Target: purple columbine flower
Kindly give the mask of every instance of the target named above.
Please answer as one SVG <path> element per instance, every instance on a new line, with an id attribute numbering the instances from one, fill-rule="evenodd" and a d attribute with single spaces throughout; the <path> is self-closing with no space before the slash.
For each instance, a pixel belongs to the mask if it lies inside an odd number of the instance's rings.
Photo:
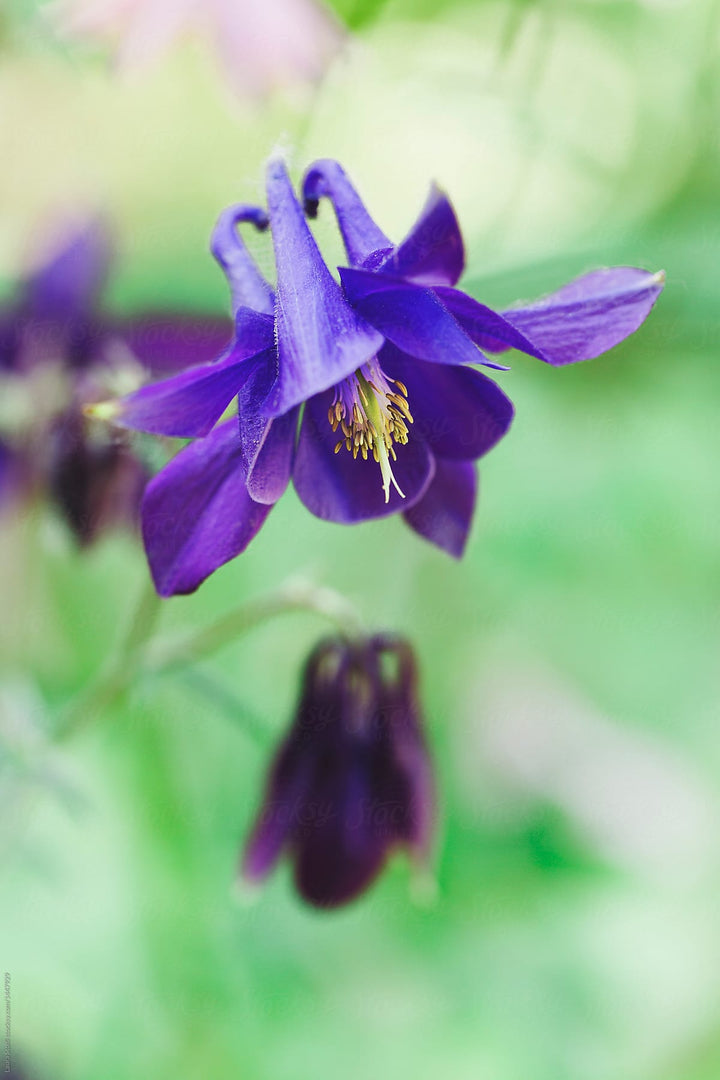
<path id="1" fill-rule="evenodd" d="M 125 431 L 113 431 L 83 415 L 83 406 L 107 394 L 115 379 L 140 381 L 142 368 L 158 374 L 187 366 L 189 356 L 214 355 L 232 334 L 227 320 L 173 315 L 167 312 L 145 313 L 134 319 L 113 318 L 101 309 L 101 299 L 112 261 L 112 246 L 106 225 L 96 218 L 71 231 L 52 255 L 19 285 L 12 300 L 0 309 L 0 374 L 4 400 L 18 402 L 19 407 L 5 407 L 0 417 L 0 502 L 39 491 L 47 494 L 81 544 L 86 544 L 111 525 L 135 524 L 148 471 L 133 449 Z"/>
<path id="2" fill-rule="evenodd" d="M 392 850 L 405 847 L 421 863 L 429 857 L 434 823 L 434 788 L 417 695 L 417 672 L 411 644 L 401 638 L 379 635 L 361 641 L 327 640 L 315 648 L 306 665 L 300 699 L 293 724 L 277 752 L 269 773 L 263 803 L 243 854 L 241 877 L 252 883 L 264 881 L 284 852 L 294 861 L 296 889 L 307 902 L 322 908 L 336 907 L 357 897 L 376 879 Z"/>
<path id="3" fill-rule="evenodd" d="M 199 366 L 101 408 L 101 413 L 127 426 L 166 435 L 196 438 L 149 484 L 143 506 L 143 528 L 150 567 L 161 595 L 191 592 L 215 569 L 246 548 L 292 477 L 301 500 L 318 517 L 342 523 L 353 523 L 406 510 L 423 497 L 436 471 L 433 444 L 455 446 L 461 436 L 465 456 L 474 457 L 488 450 L 509 427 L 513 405 L 495 385 L 478 372 L 458 367 L 453 380 L 437 378 L 427 396 L 430 423 L 410 430 L 413 420 L 403 382 L 379 362 L 386 344 L 381 334 L 355 313 L 325 265 L 282 163 L 271 162 L 267 176 L 268 214 L 256 207 L 236 206 L 222 213 L 213 235 L 212 251 L 229 277 L 237 332 L 232 346 L 214 363 Z M 236 230 L 241 221 L 262 229 L 271 224 L 277 274 L 276 291 L 260 276 Z M 239 418 L 213 427 L 237 393 Z"/>
<path id="4" fill-rule="evenodd" d="M 267 172 L 268 213 L 257 207 L 235 206 L 221 214 L 210 245 L 230 282 L 236 330 L 234 342 L 220 358 L 102 407 L 119 424 L 165 435 L 195 438 L 149 485 L 143 507 L 143 529 L 150 568 L 161 595 L 192 592 L 210 573 L 246 548 L 291 479 L 306 508 L 322 519 L 348 524 L 401 512 L 412 529 L 458 558 L 464 550 L 476 499 L 476 462 L 506 433 L 513 417 L 513 405 L 498 385 L 470 365 L 501 367 L 483 353 L 517 347 L 554 365 L 591 357 L 622 340 L 644 320 L 662 287 L 662 277 L 630 268 L 594 272 L 534 305 L 497 314 L 454 288 L 465 260 L 457 219 L 447 198 L 436 188 L 406 239 L 395 248 L 369 216 L 339 164 L 319 161 L 308 170 L 304 184 L 305 206 L 312 215 L 321 196 L 332 197 L 352 266 L 341 271 L 342 290 L 325 266 L 281 162 L 272 161 Z M 277 276 L 275 291 L 258 272 L 236 230 L 241 221 L 272 230 Z M 239 418 L 214 427 L 236 394 Z"/>

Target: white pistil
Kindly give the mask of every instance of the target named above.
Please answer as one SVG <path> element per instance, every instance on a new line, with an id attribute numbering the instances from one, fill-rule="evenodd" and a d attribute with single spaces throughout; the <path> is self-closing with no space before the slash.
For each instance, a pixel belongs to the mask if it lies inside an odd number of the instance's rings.
<path id="1" fill-rule="evenodd" d="M 370 361 L 336 387 L 334 400 L 328 411 L 328 419 L 333 431 L 341 430 L 343 436 L 334 447 L 337 454 L 344 446 L 356 458 L 360 453 L 365 461 L 370 454 L 380 467 L 386 504 L 390 497 L 390 486 L 394 487 L 401 497 L 405 497 L 393 474 L 391 462 L 396 460 L 394 442 L 404 446 L 408 440 L 408 424 L 414 422 L 407 401 L 407 388 L 399 380 L 388 379 L 375 361 Z"/>

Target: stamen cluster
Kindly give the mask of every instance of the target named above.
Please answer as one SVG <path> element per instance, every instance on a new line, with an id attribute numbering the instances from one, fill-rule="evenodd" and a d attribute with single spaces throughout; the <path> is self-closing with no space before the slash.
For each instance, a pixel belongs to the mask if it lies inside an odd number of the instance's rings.
<path id="1" fill-rule="evenodd" d="M 408 440 L 408 424 L 412 424 L 413 420 L 407 399 L 408 390 L 400 380 L 386 378 L 378 365 L 372 363 L 363 366 L 335 388 L 334 401 L 328 411 L 328 418 L 334 432 L 341 429 L 344 438 L 336 444 L 335 453 L 344 445 L 356 458 L 360 453 L 365 461 L 371 453 L 375 461 L 379 461 L 379 444 L 380 440 L 395 460 L 394 441 L 404 446 Z M 393 392 L 390 384 L 398 388 Z M 382 422 L 377 424 L 378 414 Z"/>
<path id="2" fill-rule="evenodd" d="M 333 401 L 328 410 L 328 420 L 334 432 L 341 431 L 343 437 L 335 445 L 335 454 L 344 446 L 356 459 L 360 454 L 365 461 L 371 455 L 380 466 L 387 500 L 391 482 L 402 495 L 392 473 L 388 459 L 396 460 L 394 442 L 404 446 L 408 441 L 408 424 L 414 423 L 407 400 L 408 392 L 405 384 L 398 380 L 386 377 L 375 359 L 360 368 L 336 387 Z"/>

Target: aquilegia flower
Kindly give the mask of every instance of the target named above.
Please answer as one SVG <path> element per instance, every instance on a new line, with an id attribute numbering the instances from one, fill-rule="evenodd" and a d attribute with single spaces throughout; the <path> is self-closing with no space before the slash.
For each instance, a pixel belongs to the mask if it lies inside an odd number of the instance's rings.
<path id="1" fill-rule="evenodd" d="M 406 239 L 395 248 L 374 223 L 338 164 L 322 161 L 308 169 L 304 185 L 305 206 L 312 215 L 322 195 L 332 197 L 352 266 L 341 271 L 342 291 L 324 264 L 281 162 L 272 161 L 267 172 L 268 213 L 257 207 L 233 206 L 219 217 L 211 247 L 230 281 L 236 329 L 234 342 L 217 362 L 199 366 L 102 407 L 101 413 L 130 428 L 195 439 L 149 484 L 143 506 L 143 529 L 150 568 L 161 595 L 192 592 L 208 575 L 246 547 L 291 479 L 306 508 L 322 519 L 348 524 L 401 512 L 410 527 L 456 557 L 464 551 L 476 499 L 476 461 L 496 444 L 511 424 L 514 408 L 502 389 L 470 365 L 500 367 L 484 354 L 516 347 L 554 365 L 589 358 L 619 342 L 642 323 L 662 288 L 662 276 L 631 268 L 595 271 L 540 302 L 498 314 L 454 288 L 465 261 L 461 234 L 449 200 L 436 188 Z M 235 228 L 241 221 L 272 230 L 278 284 L 274 292 L 253 263 Z M 237 394 L 238 417 L 212 429 Z"/>
<path id="2" fill-rule="evenodd" d="M 227 321 L 149 312 L 133 320 L 112 318 L 99 306 L 113 255 L 108 231 L 100 220 L 92 220 L 72 229 L 49 258 L 17 287 L 14 298 L 0 310 L 0 501 L 41 492 L 48 496 L 82 545 L 110 526 L 136 523 L 148 471 L 134 451 L 125 432 L 113 430 L 83 415 L 83 406 L 106 395 L 119 381 L 137 383 L 143 377 L 140 365 L 157 375 L 186 365 L 188 348 L 194 358 L 215 355 L 231 335 Z"/>
<path id="3" fill-rule="evenodd" d="M 259 882 L 266 878 L 284 852 L 294 861 L 297 890 L 308 903 L 325 908 L 344 904 L 364 892 L 381 871 L 391 850 L 404 847 L 420 862 L 430 855 L 434 818 L 434 788 L 417 696 L 417 671 L 412 649 L 407 640 L 379 634 L 368 639 L 351 642 L 337 638 L 320 643 L 307 662 L 300 699 L 292 726 L 278 750 L 269 773 L 262 807 L 245 849 L 240 872 L 246 881 Z"/>

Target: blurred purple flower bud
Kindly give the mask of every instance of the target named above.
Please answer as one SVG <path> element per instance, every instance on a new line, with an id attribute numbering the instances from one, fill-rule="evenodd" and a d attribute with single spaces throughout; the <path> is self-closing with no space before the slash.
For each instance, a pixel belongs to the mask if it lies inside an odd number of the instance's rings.
<path id="1" fill-rule="evenodd" d="M 306 665 L 300 699 L 292 726 L 277 752 L 268 776 L 264 800 L 242 857 L 241 874 L 247 882 L 262 882 L 284 852 L 294 862 L 296 889 L 307 902 L 322 909 L 339 906 L 356 898 L 373 883 L 393 849 L 406 848 L 417 860 L 426 860 L 430 853 L 434 819 L 434 786 L 417 695 L 417 671 L 413 651 L 407 640 L 379 634 L 366 640 L 350 642 L 339 638 L 324 641 L 313 651 Z"/>

